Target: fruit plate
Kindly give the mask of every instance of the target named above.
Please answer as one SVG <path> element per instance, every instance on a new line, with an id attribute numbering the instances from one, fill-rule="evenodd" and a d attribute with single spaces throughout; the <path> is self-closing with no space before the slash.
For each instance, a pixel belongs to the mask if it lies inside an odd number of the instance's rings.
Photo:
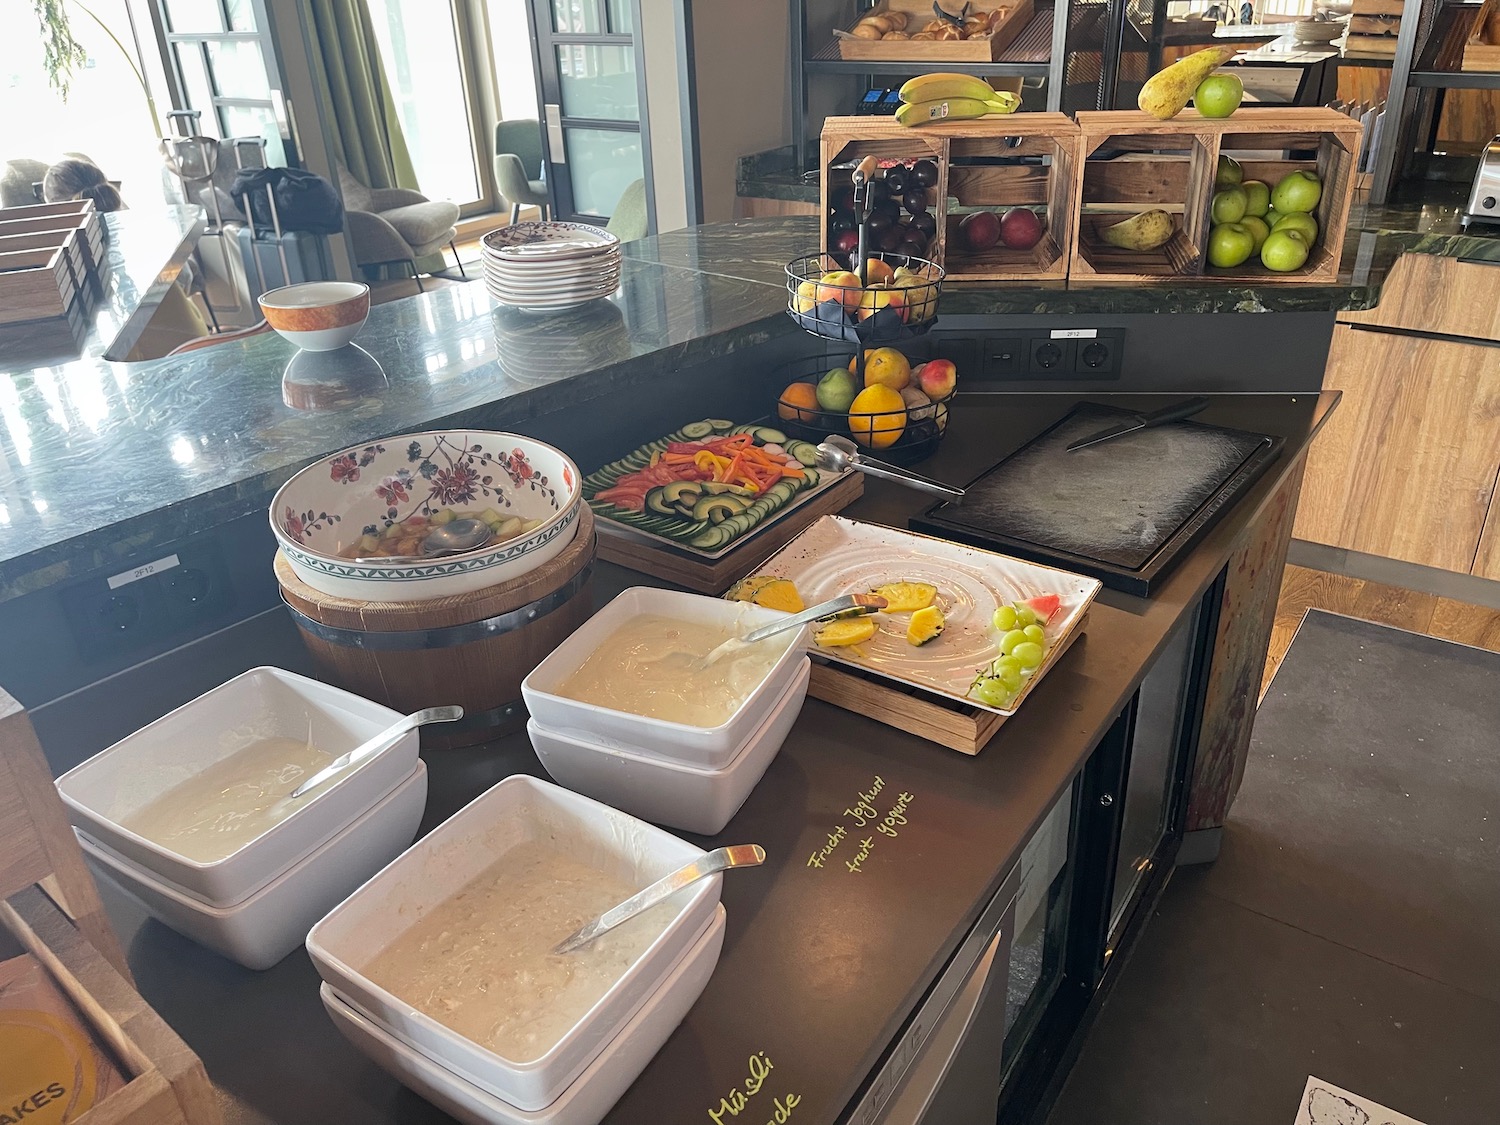
<path id="1" fill-rule="evenodd" d="M 859 669 L 1006 717 L 1011 716 L 1064 650 L 1103 585 L 1097 579 L 902 530 L 859 522 L 840 516 L 824 516 L 766 561 L 753 575 L 789 578 L 808 605 L 849 593 L 866 592 L 884 584 L 904 580 L 925 582 L 938 587 L 937 603 L 947 621 L 941 636 L 918 648 L 905 639 L 909 614 L 874 614 L 879 630 L 863 644 L 834 648 L 821 647 L 809 640 L 809 651 L 818 658 Z M 991 621 L 997 606 L 1054 593 L 1061 603 L 1045 626 L 1046 642 L 1042 664 L 1024 680 L 1017 694 L 1003 707 L 989 706 L 969 692 L 978 672 L 997 657 L 1000 634 Z"/>
<path id="2" fill-rule="evenodd" d="M 769 425 L 733 423 L 722 419 L 706 419 L 688 424 L 583 477 L 583 496 L 598 518 L 600 534 L 626 535 L 653 540 L 702 559 L 719 559 L 837 483 L 843 476 L 812 467 L 815 447 Z M 666 457 L 696 457 L 701 450 L 734 464 L 734 444 L 748 445 L 764 456 L 776 456 L 775 449 L 783 449 L 791 475 L 755 488 L 743 480 L 702 479 L 713 470 L 711 462 L 677 462 L 675 469 Z"/>

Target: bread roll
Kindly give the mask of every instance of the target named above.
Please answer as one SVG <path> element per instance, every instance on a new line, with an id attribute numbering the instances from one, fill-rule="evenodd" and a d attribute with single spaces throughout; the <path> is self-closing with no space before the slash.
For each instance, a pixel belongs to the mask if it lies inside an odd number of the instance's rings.
<path id="1" fill-rule="evenodd" d="M 871 40 L 877 40 L 883 37 L 883 30 L 868 21 L 861 20 L 852 30 L 852 34 L 857 38 Z"/>
<path id="2" fill-rule="evenodd" d="M 987 34 L 990 26 L 988 15 L 971 15 L 964 20 L 964 31 L 970 36 Z"/>
<path id="3" fill-rule="evenodd" d="M 953 41 L 960 40 L 964 37 L 961 32 L 951 24 L 945 22 L 942 28 L 934 32 L 935 38 L 940 41 Z"/>
<path id="4" fill-rule="evenodd" d="M 939 19 L 934 19 L 925 24 L 922 30 L 929 33 L 935 33 L 945 27 L 951 26 L 947 21 Z"/>
<path id="5" fill-rule="evenodd" d="M 906 32 L 901 30 L 894 30 L 886 33 L 883 37 L 884 40 L 908 40 L 912 37 Z"/>
<path id="6" fill-rule="evenodd" d="M 902 31 L 906 30 L 908 23 L 908 14 L 902 11 L 891 10 L 882 13 L 885 19 L 892 22 L 894 30 Z"/>
<path id="7" fill-rule="evenodd" d="M 988 13 L 988 19 L 989 29 L 992 31 L 1000 26 L 1005 20 L 1009 13 L 1010 8 L 1001 7 L 993 10 Z"/>
<path id="8" fill-rule="evenodd" d="M 908 37 L 914 41 L 932 41 L 936 39 L 935 34 L 924 30 L 912 34 Z"/>

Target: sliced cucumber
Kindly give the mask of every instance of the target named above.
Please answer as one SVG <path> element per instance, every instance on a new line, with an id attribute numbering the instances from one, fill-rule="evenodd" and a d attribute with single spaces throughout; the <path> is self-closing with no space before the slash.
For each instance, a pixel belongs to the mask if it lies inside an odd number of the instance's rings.
<path id="1" fill-rule="evenodd" d="M 690 543 L 692 539 L 705 530 L 709 525 L 698 523 L 691 523 L 679 521 L 676 526 L 665 533 L 667 537 L 679 542 Z"/>
<path id="2" fill-rule="evenodd" d="M 682 428 L 681 432 L 690 440 L 699 440 L 710 437 L 714 433 L 715 428 L 712 422 L 708 420 L 690 422 Z"/>
<path id="3" fill-rule="evenodd" d="M 808 467 L 804 472 L 803 480 L 800 482 L 801 490 L 809 489 L 817 487 L 821 482 L 821 474 L 819 470 L 815 468 Z"/>
<path id="4" fill-rule="evenodd" d="M 786 444 L 787 452 L 805 467 L 811 467 L 817 465 L 817 455 L 816 446 L 809 442 L 794 440 Z"/>
<path id="5" fill-rule="evenodd" d="M 675 510 L 666 496 L 666 488 L 662 486 L 651 489 L 646 495 L 645 502 L 647 510 L 662 515 L 670 515 Z"/>
<path id="6" fill-rule="evenodd" d="M 707 419 L 706 421 L 711 425 L 714 430 L 720 433 L 727 433 L 734 425 L 732 421 L 724 419 Z"/>
<path id="7" fill-rule="evenodd" d="M 750 431 L 761 444 L 771 444 L 784 445 L 788 440 L 787 435 L 781 431 L 767 426 L 755 426 Z"/>

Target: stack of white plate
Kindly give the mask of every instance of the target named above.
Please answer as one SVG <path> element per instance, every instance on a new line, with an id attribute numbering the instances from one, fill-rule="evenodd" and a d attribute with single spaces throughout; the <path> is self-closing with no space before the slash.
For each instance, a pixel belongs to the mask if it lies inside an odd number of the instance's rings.
<path id="1" fill-rule="evenodd" d="M 611 294 L 618 288 L 622 264 L 620 239 L 603 228 L 571 222 L 532 222 L 515 224 L 487 233 L 482 240 L 482 261 L 486 286 L 491 296 L 502 305 L 524 309 L 553 310 L 576 306 Z"/>

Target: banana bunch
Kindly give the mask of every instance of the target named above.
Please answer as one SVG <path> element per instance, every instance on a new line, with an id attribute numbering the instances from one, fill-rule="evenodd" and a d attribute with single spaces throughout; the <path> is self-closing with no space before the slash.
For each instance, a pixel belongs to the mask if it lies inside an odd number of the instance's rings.
<path id="1" fill-rule="evenodd" d="M 996 91 L 984 80 L 965 74 L 936 73 L 918 76 L 907 81 L 898 92 L 902 102 L 896 114 L 897 121 L 904 126 L 913 126 L 944 119 L 973 119 L 996 113 L 1008 115 L 1020 107 L 1020 96 L 1008 91 Z"/>

